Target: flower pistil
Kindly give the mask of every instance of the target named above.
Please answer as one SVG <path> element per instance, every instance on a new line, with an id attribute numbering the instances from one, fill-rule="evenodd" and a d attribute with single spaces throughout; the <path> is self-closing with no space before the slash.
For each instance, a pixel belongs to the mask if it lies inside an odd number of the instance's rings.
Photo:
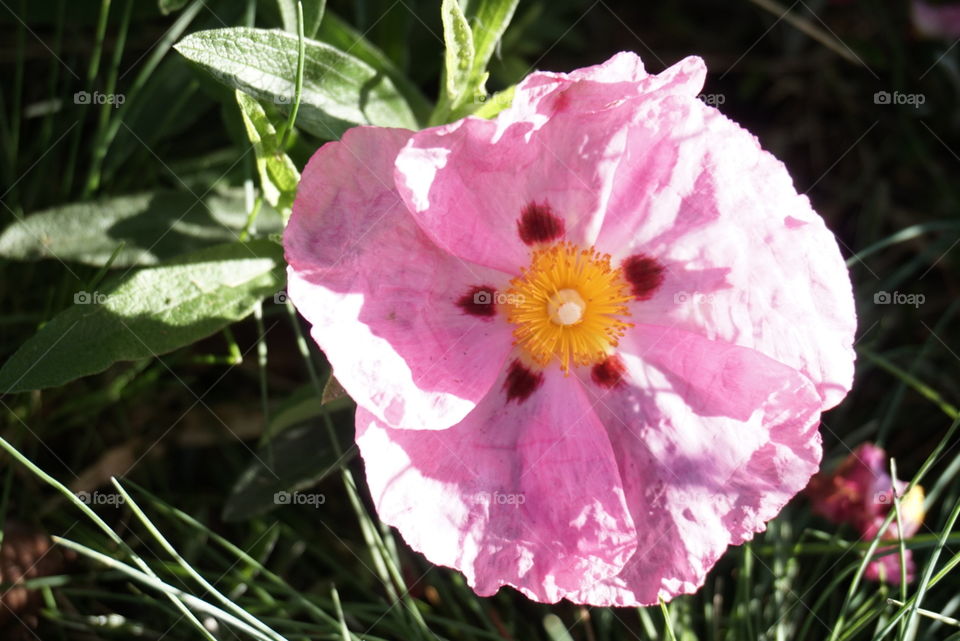
<path id="1" fill-rule="evenodd" d="M 507 311 L 507 320 L 514 325 L 515 342 L 529 359 L 544 367 L 556 357 L 562 370 L 567 374 L 571 365 L 592 365 L 604 361 L 612 352 L 625 332 L 632 324 L 623 319 L 630 315 L 626 304 L 631 298 L 630 287 L 621 269 L 611 266 L 611 255 L 598 253 L 594 248 L 582 249 L 568 242 L 561 242 L 533 251 L 530 264 L 520 276 L 511 280 L 507 298 L 512 302 Z"/>

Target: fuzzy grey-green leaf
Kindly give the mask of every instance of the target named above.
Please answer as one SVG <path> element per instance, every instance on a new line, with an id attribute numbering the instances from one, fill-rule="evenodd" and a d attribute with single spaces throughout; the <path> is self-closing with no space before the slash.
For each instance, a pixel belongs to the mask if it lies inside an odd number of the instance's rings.
<path id="1" fill-rule="evenodd" d="M 517 7 L 519 0 L 480 0 L 476 9 L 470 20 L 474 37 L 475 52 L 474 65 L 474 74 L 479 76 L 485 73 L 490 60 Z"/>
<path id="2" fill-rule="evenodd" d="M 258 174 L 260 179 L 262 193 L 269 204 L 283 212 L 291 207 L 295 196 L 300 177 L 297 168 L 281 147 L 276 130 L 269 120 L 262 106 L 256 100 L 236 89 L 235 94 L 248 137 L 254 149 Z"/>
<path id="3" fill-rule="evenodd" d="M 474 49 L 473 34 L 457 0 L 442 0 L 441 13 L 444 32 L 445 50 L 445 89 L 449 103 L 455 106 L 459 105 L 473 88 Z"/>
<path id="4" fill-rule="evenodd" d="M 154 191 L 64 205 L 29 215 L 7 227 L 0 235 L 0 256 L 21 260 L 33 260 L 53 258 L 101 267 L 122 242 L 123 247 L 114 260 L 113 267 L 155 264 L 169 258 L 215 244 L 236 240 L 247 216 L 242 189 L 213 191 L 200 201 L 190 193 L 174 191 Z M 272 209 L 261 210 L 257 227 L 266 234 L 282 230 L 281 217 Z"/>
<path id="5" fill-rule="evenodd" d="M 302 97 L 296 124 L 312 134 L 325 139 L 336 139 L 349 127 L 365 124 L 416 129 L 416 122 L 410 108 L 391 80 L 362 61 L 327 44 L 307 39 L 305 45 L 304 78 Z M 260 100 L 274 103 L 283 111 L 288 111 L 293 102 L 298 54 L 298 38 L 284 31 L 239 27 L 196 32 L 184 38 L 174 47 L 183 55 L 209 72 L 226 85 L 243 91 Z"/>
<path id="6" fill-rule="evenodd" d="M 0 370 L 0 394 L 59 386 L 80 377 L 100 372 L 116 362 L 136 360 L 162 354 L 195 342 L 249 315 L 258 302 L 284 285 L 282 248 L 270 240 L 257 240 L 247 243 L 234 243 L 207 248 L 137 272 L 97 291 L 75 293 L 75 304 L 53 318 L 15 352 Z"/>
<path id="7" fill-rule="evenodd" d="M 399 69 L 390 58 L 368 40 L 347 22 L 328 11 L 325 15 L 317 34 L 317 39 L 343 51 L 348 51 L 378 71 L 388 76 L 407 101 L 417 118 L 425 122 L 429 116 L 432 105 L 424 96 L 420 89 Z"/>

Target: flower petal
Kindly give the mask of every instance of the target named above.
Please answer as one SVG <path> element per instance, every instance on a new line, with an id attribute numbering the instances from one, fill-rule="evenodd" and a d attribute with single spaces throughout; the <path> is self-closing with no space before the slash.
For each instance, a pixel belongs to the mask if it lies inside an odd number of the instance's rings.
<path id="1" fill-rule="evenodd" d="M 315 153 L 306 167 L 284 240 L 288 269 L 288 293 L 301 314 L 313 324 L 312 335 L 329 360 L 340 383 L 357 402 L 389 426 L 416 429 L 444 429 L 461 421 L 485 395 L 501 372 L 512 343 L 510 328 L 500 315 L 482 317 L 466 313 L 457 301 L 479 284 L 505 288 L 509 276 L 459 260 L 435 246 L 411 219 L 393 185 L 393 161 L 412 133 L 404 130 L 367 127 L 348 130 L 341 141 L 328 143 Z"/>
<path id="2" fill-rule="evenodd" d="M 806 491 L 811 500 L 813 511 L 836 523 L 850 522 L 862 533 L 869 529 L 868 537 L 872 538 L 882 523 L 893 504 L 893 495 L 894 484 L 888 472 L 889 458 L 885 450 L 868 442 L 860 445 L 831 473 L 821 472 L 812 479 Z M 898 490 L 902 490 L 902 483 L 898 481 Z"/>
<path id="3" fill-rule="evenodd" d="M 467 260 L 516 275 L 529 261 L 529 249 L 522 232 L 514 233 L 524 211 L 532 205 L 544 205 L 558 217 L 565 239 L 584 246 L 592 245 L 602 222 L 614 174 L 626 138 L 621 134 L 633 109 L 616 109 L 625 100 L 648 92 L 696 94 L 706 73 L 699 58 L 688 58 L 659 76 L 643 76 L 641 81 L 614 82 L 616 74 L 629 66 L 632 78 L 639 78 L 643 67 L 634 54 L 620 54 L 603 65 L 571 74 L 534 74 L 531 87 L 518 89 L 520 98 L 517 108 L 504 111 L 495 121 L 470 118 L 415 134 L 397 158 L 396 185 L 419 224 L 440 247 Z M 546 110 L 550 117 L 533 116 Z"/>
<path id="4" fill-rule="evenodd" d="M 621 478 L 638 532 L 637 552 L 619 575 L 566 596 L 575 602 L 619 606 L 649 605 L 679 594 L 695 592 L 702 584 L 708 571 L 730 544 L 738 544 L 758 533 L 809 480 L 820 461 L 819 398 L 809 381 L 797 372 L 755 351 L 705 339 L 684 331 L 641 326 L 623 343 L 620 354 L 626 369 L 623 384 L 608 389 L 583 381 L 595 396 L 597 409 L 615 447 Z"/>
<path id="5" fill-rule="evenodd" d="M 813 511 L 836 523 L 851 523 L 863 538 L 872 539 L 878 534 L 894 504 L 894 493 L 900 498 L 900 526 L 903 530 L 903 538 L 909 538 L 919 530 L 925 516 L 924 506 L 925 492 L 922 486 L 916 485 L 907 492 L 908 483 L 898 479 L 892 479 L 889 473 L 890 458 L 884 449 L 866 441 L 852 451 L 832 473 L 820 472 L 811 481 L 806 492 L 811 501 Z M 883 539 L 898 539 L 898 521 L 893 521 L 882 534 Z"/>
<path id="6" fill-rule="evenodd" d="M 564 230 L 566 239 L 581 243 L 590 236 L 590 226 L 596 228 L 602 216 L 601 195 L 606 190 L 600 166 L 609 135 L 598 132 L 602 122 L 584 123 L 572 116 L 552 119 L 533 135 L 527 137 L 530 127 L 520 122 L 498 135 L 497 122 L 469 118 L 444 127 L 422 131 L 412 137 L 410 143 L 398 156 L 396 183 L 415 219 L 437 245 L 466 260 L 517 275 L 529 261 L 529 250 L 520 223 L 524 211 L 541 208 L 550 210 Z M 579 153 L 570 154 L 572 148 L 579 148 Z"/>
<path id="7" fill-rule="evenodd" d="M 896 585 L 901 584 L 901 570 L 899 549 L 895 547 L 879 548 L 875 551 L 873 559 L 869 561 L 865 569 L 864 577 L 869 580 Z M 904 556 L 906 563 L 906 577 L 907 583 L 913 582 L 915 575 L 915 564 L 912 557 L 912 550 L 906 549 Z"/>
<path id="8" fill-rule="evenodd" d="M 785 166 L 760 147 L 756 138 L 712 108 L 696 100 L 675 96 L 643 102 L 629 128 L 602 229 L 597 240 L 597 248 L 623 260 L 637 253 L 655 258 L 663 268 L 663 283 L 649 300 L 634 304 L 632 312 L 638 322 L 677 327 L 756 350 L 804 373 L 816 386 L 826 410 L 841 401 L 852 384 L 854 353 L 852 346 L 856 321 L 849 275 L 834 238 L 804 196 L 798 195 Z"/>
<path id="9" fill-rule="evenodd" d="M 501 119 L 542 121 L 537 116 L 549 116 L 562 109 L 570 109 L 583 112 L 597 110 L 619 101 L 640 96 L 676 94 L 696 97 L 703 86 L 707 70 L 702 59 L 695 56 L 687 57 L 658 74 L 647 74 L 640 58 L 632 52 L 620 52 L 601 64 L 575 70 L 571 73 L 537 72 L 531 74 L 518 84 L 509 110 L 501 115 Z"/>
<path id="10" fill-rule="evenodd" d="M 513 585 L 533 599 L 552 603 L 584 584 L 617 574 L 634 551 L 635 529 L 626 507 L 611 444 L 577 380 L 554 369 L 545 371 L 543 385 L 524 402 L 508 402 L 502 387 L 495 388 L 463 422 L 445 431 L 422 433 L 390 429 L 360 408 L 357 413 L 357 442 L 364 459 L 367 479 L 381 519 L 399 530 L 408 544 L 437 564 L 459 568 L 479 595 L 492 595 L 502 585 Z"/>

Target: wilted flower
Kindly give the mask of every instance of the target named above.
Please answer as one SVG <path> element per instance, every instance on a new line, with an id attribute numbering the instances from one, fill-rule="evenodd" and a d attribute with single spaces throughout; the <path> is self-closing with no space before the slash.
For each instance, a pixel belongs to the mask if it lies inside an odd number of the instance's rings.
<path id="1" fill-rule="evenodd" d="M 855 319 L 849 277 L 833 237 L 784 169 L 750 134 L 698 99 L 706 73 L 701 59 L 690 57 L 658 75 L 649 75 L 633 54 L 619 54 L 604 64 L 566 74 L 534 73 L 517 87 L 513 104 L 493 121 L 471 118 L 418 132 L 360 127 L 318 150 L 306 168 L 285 238 L 290 297 L 309 322 L 339 381 L 357 402 L 356 435 L 379 516 L 433 562 L 458 568 L 481 596 L 509 584 L 536 600 L 619 605 L 649 604 L 697 589 L 727 546 L 749 540 L 807 483 L 820 461 L 819 413 L 842 400 L 852 381 Z"/>
<path id="2" fill-rule="evenodd" d="M 872 540 L 880 530 L 890 511 L 894 509 L 894 491 L 900 502 L 900 523 L 902 534 L 897 528 L 897 520 L 893 521 L 881 536 L 881 540 L 896 540 L 913 536 L 921 526 L 924 516 L 924 490 L 918 484 L 905 493 L 908 484 L 898 479 L 892 479 L 889 473 L 889 457 L 883 449 L 871 443 L 864 443 L 854 451 L 830 474 L 820 473 L 812 479 L 807 491 L 815 511 L 835 523 L 847 523 L 853 526 L 864 539 Z M 873 560 L 868 564 L 865 577 L 896 583 L 900 581 L 899 554 L 889 554 Z M 914 570 L 911 551 L 906 550 L 907 579 L 912 581 Z"/>

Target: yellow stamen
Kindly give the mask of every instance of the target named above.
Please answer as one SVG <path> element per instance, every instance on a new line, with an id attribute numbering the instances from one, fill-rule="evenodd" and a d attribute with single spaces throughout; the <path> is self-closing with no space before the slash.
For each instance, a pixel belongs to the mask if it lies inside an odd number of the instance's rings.
<path id="1" fill-rule="evenodd" d="M 518 278 L 514 278 L 507 293 L 512 304 L 508 307 L 507 319 L 516 326 L 514 332 L 515 342 L 534 363 L 546 366 L 555 356 L 559 361 L 561 369 L 568 374 L 570 365 L 589 365 L 601 362 L 608 356 L 631 324 L 620 319 L 629 315 L 626 302 L 630 300 L 629 287 L 620 269 L 611 267 L 609 255 L 599 253 L 593 249 L 580 249 L 566 241 L 533 252 L 530 264 Z"/>

